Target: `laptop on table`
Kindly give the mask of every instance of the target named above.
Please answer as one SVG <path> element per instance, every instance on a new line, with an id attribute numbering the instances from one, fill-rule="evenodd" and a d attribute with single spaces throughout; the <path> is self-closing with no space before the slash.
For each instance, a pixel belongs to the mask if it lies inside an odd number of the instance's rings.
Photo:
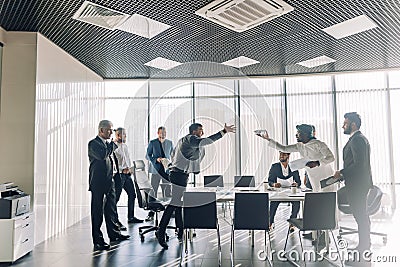
<path id="1" fill-rule="evenodd" d="M 243 191 L 254 191 L 258 189 L 255 186 L 255 177 L 253 176 L 234 176 L 234 186 L 236 190 Z"/>
<path id="2" fill-rule="evenodd" d="M 223 178 L 223 176 L 221 175 L 207 175 L 209 176 L 204 176 L 204 187 L 224 187 Z"/>

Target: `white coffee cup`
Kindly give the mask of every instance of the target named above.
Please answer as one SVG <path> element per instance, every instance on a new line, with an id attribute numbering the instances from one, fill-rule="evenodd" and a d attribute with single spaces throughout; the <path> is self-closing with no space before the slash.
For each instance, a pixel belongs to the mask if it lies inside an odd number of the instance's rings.
<path id="1" fill-rule="evenodd" d="M 296 186 L 292 186 L 291 188 L 291 192 L 292 194 L 296 194 L 297 192 L 297 187 Z"/>
<path id="2" fill-rule="evenodd" d="M 268 182 L 264 182 L 263 185 L 264 191 L 267 191 L 269 189 L 269 185 Z"/>

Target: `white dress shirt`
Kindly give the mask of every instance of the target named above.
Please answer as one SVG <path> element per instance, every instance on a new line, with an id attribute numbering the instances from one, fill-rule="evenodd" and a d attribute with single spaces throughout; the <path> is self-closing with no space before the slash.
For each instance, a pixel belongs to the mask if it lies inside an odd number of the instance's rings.
<path id="1" fill-rule="evenodd" d="M 118 147 L 114 152 L 117 158 L 119 167 L 119 172 L 122 173 L 123 169 L 130 168 L 134 167 L 133 166 L 133 162 L 130 159 L 128 148 L 128 146 L 124 143 L 117 143 L 118 142 L 115 143 Z"/>
<path id="2" fill-rule="evenodd" d="M 306 167 L 305 168 L 308 174 L 310 182 L 312 186 L 314 192 L 325 191 L 331 191 L 335 189 L 331 186 L 327 187 L 322 190 L 321 191 L 320 180 L 328 177 L 333 175 L 334 171 L 330 163 L 334 162 L 334 155 L 325 143 L 321 141 L 316 139 L 312 139 L 306 143 L 299 142 L 295 144 L 291 145 L 283 145 L 272 139 L 269 140 L 269 146 L 284 152 L 299 152 L 301 156 L 310 160 L 311 161 L 320 161 L 320 166 L 312 168 Z"/>

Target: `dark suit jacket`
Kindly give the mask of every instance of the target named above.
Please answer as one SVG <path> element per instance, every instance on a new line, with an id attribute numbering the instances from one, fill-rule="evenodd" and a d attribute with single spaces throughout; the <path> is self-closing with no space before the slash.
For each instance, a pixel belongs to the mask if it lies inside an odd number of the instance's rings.
<path id="1" fill-rule="evenodd" d="M 343 157 L 344 165 L 342 170 L 340 171 L 344 178 L 345 184 L 350 190 L 355 190 L 359 189 L 366 190 L 372 187 L 373 183 L 372 178 L 370 162 L 370 145 L 366 137 L 359 131 L 357 131 L 350 137 L 348 141 L 343 150 Z"/>
<path id="2" fill-rule="evenodd" d="M 117 147 L 112 141 L 107 147 L 103 142 L 98 136 L 94 139 L 88 142 L 88 154 L 90 163 L 89 170 L 89 191 L 108 193 L 112 185 L 113 173 L 113 164 L 111 159 L 113 151 Z"/>
<path id="3" fill-rule="evenodd" d="M 223 135 L 220 131 L 214 134 L 205 138 L 198 137 L 194 135 L 189 134 L 181 138 L 178 142 L 172 153 L 172 166 L 186 173 L 193 173 L 198 174 L 200 171 L 200 163 L 205 155 L 205 149 L 204 147 L 211 144 L 217 140 L 223 137 Z"/>
<path id="4" fill-rule="evenodd" d="M 149 166 L 149 173 L 159 173 L 160 169 L 163 168 L 162 164 L 158 162 L 157 163 L 157 158 L 162 157 L 162 153 L 161 149 L 162 149 L 160 141 L 158 139 L 154 139 L 149 142 L 149 144 L 147 150 L 146 157 L 151 163 Z M 165 148 L 164 152 L 165 158 L 170 159 L 171 159 L 171 153 L 173 149 L 173 145 L 171 141 L 167 139 L 163 142 L 165 143 Z"/>
<path id="5" fill-rule="evenodd" d="M 282 170 L 281 164 L 282 163 L 278 162 L 273 164 L 272 165 L 270 169 L 268 178 L 268 182 L 270 186 L 273 186 L 273 183 L 276 183 L 278 178 L 285 180 L 291 178 L 289 177 L 293 177 L 294 182 L 296 182 L 300 187 L 301 183 L 299 173 L 297 170 L 293 172 L 290 169 L 290 167 L 288 167 L 289 169 L 289 174 L 288 176 L 284 176 Z"/>

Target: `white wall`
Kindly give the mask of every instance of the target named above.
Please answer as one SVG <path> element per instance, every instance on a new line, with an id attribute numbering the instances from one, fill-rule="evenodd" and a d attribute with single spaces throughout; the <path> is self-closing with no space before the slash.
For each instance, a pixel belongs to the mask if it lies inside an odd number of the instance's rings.
<path id="1" fill-rule="evenodd" d="M 35 153 L 35 200 L 34 204 L 36 217 L 35 242 L 40 242 L 62 231 L 90 214 L 90 194 L 88 190 L 88 166 L 87 145 L 88 141 L 96 136 L 98 122 L 104 117 L 104 109 L 103 100 L 99 98 L 104 96 L 104 84 L 103 79 L 43 36 L 38 33 L 37 44 L 37 67 Z"/>
<path id="2" fill-rule="evenodd" d="M 13 181 L 23 190 L 28 193 L 33 195 L 34 188 L 33 184 L 34 170 L 34 134 L 35 112 L 36 67 L 36 45 L 37 37 L 36 33 L 22 32 L 6 32 L 2 30 L 0 36 L 4 42 L 2 64 L 0 125 L 0 145 L 1 149 L 0 158 L 0 183 L 9 181 Z"/>

